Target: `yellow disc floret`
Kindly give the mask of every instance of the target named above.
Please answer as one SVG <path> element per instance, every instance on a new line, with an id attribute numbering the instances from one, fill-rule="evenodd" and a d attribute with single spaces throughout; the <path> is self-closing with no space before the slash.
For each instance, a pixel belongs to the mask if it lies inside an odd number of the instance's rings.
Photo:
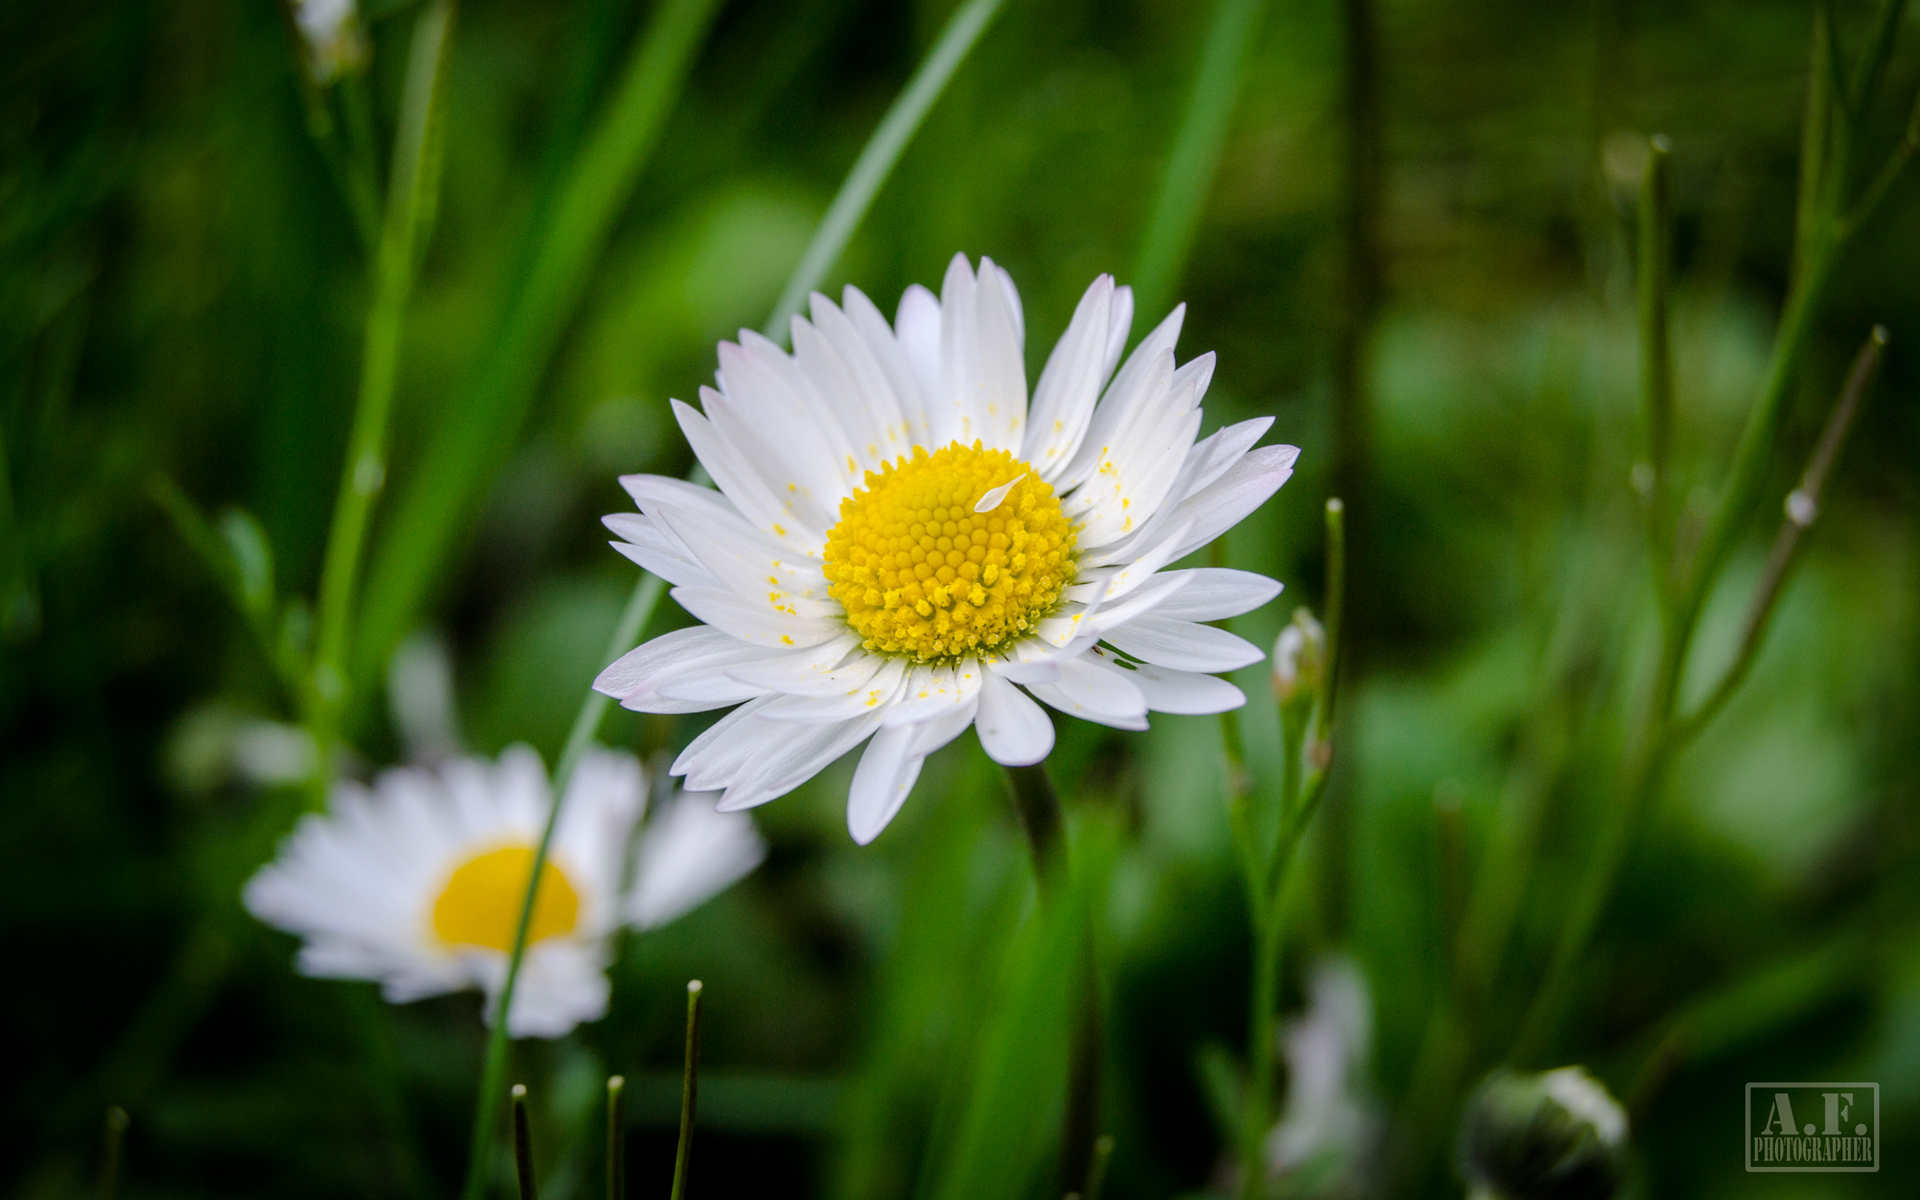
<path id="1" fill-rule="evenodd" d="M 432 923 L 437 937 L 448 946 L 476 946 L 511 952 L 535 852 L 532 846 L 513 845 L 477 855 L 454 871 L 433 906 Z M 573 885 L 552 861 L 544 862 L 527 937 L 527 945 L 574 931 L 581 903 Z"/>
<path id="2" fill-rule="evenodd" d="M 929 662 L 989 651 L 1017 639 L 1058 607 L 1062 589 L 1073 580 L 1075 533 L 1050 485 L 1005 450 L 984 450 L 977 440 L 970 448 L 955 442 L 930 454 L 923 447 L 865 477 L 864 485 L 841 503 L 839 521 L 829 533 L 823 560 L 831 596 L 839 601 L 868 650 Z"/>

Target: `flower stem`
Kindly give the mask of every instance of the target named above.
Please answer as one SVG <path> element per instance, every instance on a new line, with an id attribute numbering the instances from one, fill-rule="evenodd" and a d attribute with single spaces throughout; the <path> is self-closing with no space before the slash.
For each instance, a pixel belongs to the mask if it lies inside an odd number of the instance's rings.
<path id="1" fill-rule="evenodd" d="M 511 1090 L 511 1099 L 516 1175 L 520 1200 L 538 1200 L 532 1156 L 527 1108 L 527 1088 L 517 1083 Z"/>
<path id="2" fill-rule="evenodd" d="M 1076 966 L 1076 996 L 1069 1035 L 1067 1093 L 1057 1192 L 1087 1194 L 1095 1162 L 1102 1067 L 1102 1031 L 1097 978 L 1098 968 L 1091 929 L 1084 932 Z M 1043 903 L 1056 906 L 1066 901 L 1070 883 L 1061 806 L 1043 764 L 1006 768 L 1017 812 L 1032 855 L 1037 885 Z"/>
<path id="3" fill-rule="evenodd" d="M 687 986 L 687 1018 L 681 1111 L 674 1174 L 671 1189 L 671 1200 L 682 1200 L 690 1167 L 691 1137 L 696 1114 L 698 1065 L 701 1033 L 701 1005 L 704 989 L 701 980 L 692 980 Z"/>
<path id="4" fill-rule="evenodd" d="M 624 1076 L 614 1075 L 607 1080 L 607 1113 L 605 1146 L 606 1154 L 606 1188 L 607 1200 L 624 1200 L 626 1193 L 625 1164 L 625 1135 Z"/>
<path id="5" fill-rule="evenodd" d="M 417 19 L 407 70 L 383 226 L 374 263 L 374 297 L 368 313 L 358 398 L 319 586 L 316 645 L 307 698 L 308 722 L 317 753 L 308 806 L 317 811 L 325 807 L 340 716 L 347 700 L 346 663 L 362 549 L 373 503 L 384 483 L 388 424 L 406 306 L 414 284 L 417 236 L 434 206 L 442 157 L 429 149 L 440 123 L 448 44 L 455 10 L 454 0 L 437 0 Z"/>
<path id="6" fill-rule="evenodd" d="M 96 1191 L 97 1200 L 116 1200 L 119 1190 L 123 1159 L 125 1135 L 130 1123 L 127 1111 L 118 1105 L 109 1105 L 106 1111 L 103 1126 L 102 1158 Z"/>

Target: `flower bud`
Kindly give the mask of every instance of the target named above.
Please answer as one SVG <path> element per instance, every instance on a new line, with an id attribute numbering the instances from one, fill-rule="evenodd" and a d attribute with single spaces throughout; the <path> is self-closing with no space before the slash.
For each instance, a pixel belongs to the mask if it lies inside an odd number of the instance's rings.
<path id="1" fill-rule="evenodd" d="M 1476 1193 L 1508 1200 L 1609 1200 L 1618 1190 L 1624 1174 L 1627 1143 L 1627 1116 L 1605 1087 L 1577 1065 L 1537 1074 L 1498 1071 L 1481 1084 L 1469 1101 L 1462 1128 L 1461 1149 L 1462 1169 Z"/>
<path id="2" fill-rule="evenodd" d="M 355 70 L 364 65 L 367 57 L 367 46 L 360 24 L 355 0 L 292 0 L 294 19 L 307 45 L 312 73 L 317 82 L 326 83 L 346 71 Z"/>
<path id="3" fill-rule="evenodd" d="M 1275 644 L 1272 660 L 1272 685 L 1276 696 L 1283 705 L 1302 697 L 1310 697 L 1319 691 L 1326 666 L 1326 639 L 1324 629 L 1306 607 L 1296 609 L 1291 623 L 1280 632 Z"/>

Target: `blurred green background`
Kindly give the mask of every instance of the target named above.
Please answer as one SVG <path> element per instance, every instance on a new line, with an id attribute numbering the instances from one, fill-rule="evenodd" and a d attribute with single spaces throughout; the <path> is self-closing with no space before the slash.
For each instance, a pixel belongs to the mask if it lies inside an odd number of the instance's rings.
<path id="1" fill-rule="evenodd" d="M 369 986 L 295 977 L 292 941 L 240 915 L 236 890 L 292 820 L 272 723 L 299 719 L 252 634 L 154 496 L 162 477 L 208 514 L 244 509 L 264 532 L 280 597 L 313 595 L 357 383 L 370 274 L 354 221 L 309 133 L 302 64 L 286 13 L 269 0 L 76 0 L 0 11 L 0 997 L 0 1187 L 25 1197 L 90 1190 L 107 1102 L 132 1112 L 126 1195 L 447 1196 L 457 1177 L 483 1038 L 472 994 L 389 1009 Z M 1356 524 L 1355 646 L 1334 789 L 1296 898 L 1283 994 L 1293 1010 L 1320 955 L 1348 952 L 1369 980 L 1374 1017 L 1364 1102 L 1382 1118 L 1400 1107 L 1494 812 L 1528 788 L 1544 802 L 1542 850 L 1498 984 L 1468 1019 L 1492 1030 L 1518 1021 L 1617 775 L 1623 719 L 1647 670 L 1655 614 L 1628 472 L 1635 456 L 1634 200 L 1645 134 L 1673 139 L 1681 493 L 1717 486 L 1761 376 L 1787 277 L 1811 9 L 1805 2 L 1381 0 L 1377 22 L 1379 304 L 1356 326 L 1348 262 L 1350 106 L 1342 36 L 1354 3 L 1268 5 L 1183 276 L 1184 354 L 1219 351 L 1206 428 L 1264 413 L 1305 453 L 1293 482 L 1230 537 L 1229 562 L 1285 579 L 1288 595 L 1234 626 L 1263 644 L 1322 587 L 1320 512 L 1337 461 Z M 1920 531 L 1914 507 L 1920 460 L 1920 185 L 1907 178 L 1845 259 L 1791 406 L 1766 511 L 1787 491 L 1866 328 L 1885 322 L 1894 348 L 1748 686 L 1673 772 L 1587 959 L 1568 1055 L 1633 1102 L 1641 1196 L 1908 1196 L 1920 1159 Z M 695 1193 L 879 1197 L 1044 1195 L 1065 1008 L 1035 962 L 1030 873 L 998 772 L 965 736 L 932 763 L 902 816 L 867 850 L 844 834 L 848 761 L 756 814 L 774 852 L 749 881 L 676 924 L 624 943 L 609 1018 L 558 1042 L 519 1045 L 512 1074 L 534 1088 L 546 1194 L 593 1194 L 603 1075 L 634 1078 L 633 1186 L 666 1190 L 685 979 L 707 981 L 707 1050 Z M 738 0 L 720 6 L 652 154 L 530 381 L 528 417 L 486 444 L 458 536 L 427 562 L 406 661 L 450 664 L 462 743 L 486 754 L 523 739 L 553 760 L 635 576 L 597 522 L 629 505 L 614 476 L 692 465 L 666 406 L 710 377 L 716 341 L 763 320 L 862 143 L 951 12 L 945 0 Z M 1211 4 L 1010 0 L 929 117 L 834 272 L 891 309 L 908 282 L 935 283 L 954 251 L 992 255 L 1022 288 L 1031 378 L 1094 274 L 1129 276 L 1196 72 Z M 1142 736 L 1062 720 L 1053 762 L 1094 884 L 1107 977 L 1111 1198 L 1174 1196 L 1220 1185 L 1224 1138 L 1206 1079 L 1244 1044 L 1248 924 L 1227 834 L 1216 720 L 1163 716 Z M 452 36 L 442 193 L 404 333 L 390 474 L 371 545 L 442 427 L 459 421 L 484 377 L 552 200 L 655 6 L 611 0 L 533 6 L 470 0 Z M 1773 1078 L 1879 1081 L 1887 1167 L 1878 1176 L 1749 1176 L 1741 1170 L 1742 1083 Z M 416 4 L 371 0 L 365 93 L 374 137 L 389 141 Z M 347 725 L 356 773 L 410 753 L 376 659 Z M 1699 660 L 1725 660 L 1773 529 L 1768 515 L 1709 602 Z M 1413 1168 L 1326 1183 L 1332 1194 L 1455 1195 L 1449 1115 Z M 1894 143 L 1920 76 L 1920 21 L 1908 17 L 1869 158 Z M 602 736 L 649 756 L 685 744 L 703 721 L 616 713 Z M 1244 724 L 1256 774 L 1274 774 L 1273 702 L 1254 666 Z M 1345 342 L 1360 346 L 1364 422 L 1337 420 Z M 1838 4 L 1842 45 L 1861 42 L 1873 6 Z"/>

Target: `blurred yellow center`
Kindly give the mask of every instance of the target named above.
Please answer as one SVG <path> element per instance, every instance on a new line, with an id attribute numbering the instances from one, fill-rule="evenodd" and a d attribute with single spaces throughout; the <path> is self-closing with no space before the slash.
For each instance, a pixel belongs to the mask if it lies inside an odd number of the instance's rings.
<path id="1" fill-rule="evenodd" d="M 510 953 L 535 853 L 531 846 L 510 846 L 476 856 L 455 870 L 433 906 L 434 933 L 447 945 L 487 947 Z M 563 873 L 550 861 L 543 865 L 527 939 L 529 946 L 545 938 L 572 932 L 579 914 L 579 897 Z"/>
<path id="2" fill-rule="evenodd" d="M 923 447 L 865 477 L 864 486 L 841 503 L 839 521 L 829 533 L 824 558 L 830 594 L 841 603 L 868 650 L 926 661 L 957 658 L 998 647 L 1024 634 L 1059 605 L 1061 591 L 1074 578 L 1075 533 L 1051 487 L 1007 451 L 985 451 L 977 440 L 971 448 L 955 442 L 930 454 Z"/>

